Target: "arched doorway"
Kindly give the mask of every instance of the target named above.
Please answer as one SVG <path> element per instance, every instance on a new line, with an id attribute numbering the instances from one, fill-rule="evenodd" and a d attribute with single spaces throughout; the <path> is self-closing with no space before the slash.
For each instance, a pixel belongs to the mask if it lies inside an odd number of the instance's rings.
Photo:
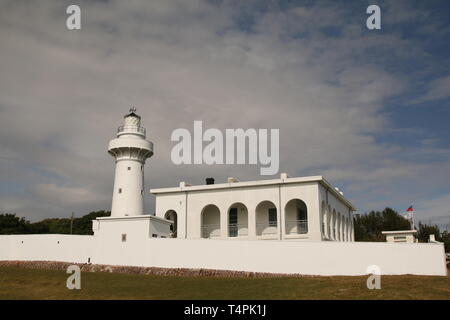
<path id="1" fill-rule="evenodd" d="M 201 213 L 201 238 L 215 238 L 220 237 L 220 211 L 218 207 L 212 204 L 211 204 L 204 207 Z"/>
<path id="2" fill-rule="evenodd" d="M 248 236 L 248 212 L 247 208 L 244 204 L 240 203 L 235 203 L 231 205 L 228 211 L 228 236 L 233 237 Z"/>
<path id="3" fill-rule="evenodd" d="M 304 234 L 308 233 L 308 218 L 307 207 L 304 201 L 297 199 L 292 199 L 286 204 L 285 209 L 285 224 L 286 234 Z"/>
<path id="4" fill-rule="evenodd" d="M 177 215 L 176 211 L 172 210 L 170 210 L 165 213 L 164 218 L 173 222 L 170 227 L 171 233 L 171 237 L 173 238 L 177 238 L 177 232 L 178 226 Z"/>
<path id="5" fill-rule="evenodd" d="M 257 205 L 256 210 L 256 236 L 276 235 L 278 232 L 278 224 L 277 209 L 274 203 L 270 201 L 262 201 Z"/>

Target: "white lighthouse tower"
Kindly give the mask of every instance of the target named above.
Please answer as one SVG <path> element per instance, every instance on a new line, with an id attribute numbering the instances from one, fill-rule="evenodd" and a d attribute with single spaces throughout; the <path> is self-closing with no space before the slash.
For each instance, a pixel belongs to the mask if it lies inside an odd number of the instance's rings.
<path id="1" fill-rule="evenodd" d="M 124 115 L 124 124 L 117 129 L 117 138 L 110 141 L 108 151 L 115 159 L 116 163 L 114 184 L 111 213 L 111 217 L 115 217 L 136 216 L 144 214 L 144 168 L 145 160 L 153 155 L 153 143 L 146 140 L 146 129 L 140 126 L 141 117 L 135 113 L 137 109 L 131 108 L 128 114 Z"/>
<path id="2" fill-rule="evenodd" d="M 97 218 L 93 220 L 92 229 L 98 242 L 112 245 L 112 249 L 103 253 L 115 256 L 128 257 L 130 262 L 142 253 L 135 250 L 129 250 L 128 244 L 137 243 L 143 243 L 150 237 L 170 237 L 172 221 L 158 217 L 153 214 L 144 214 L 144 166 L 146 159 L 153 155 L 153 143 L 146 140 L 146 131 L 140 124 L 141 118 L 136 113 L 136 109 L 132 108 L 124 117 L 124 124 L 117 129 L 117 137 L 109 142 L 108 152 L 115 158 L 116 163 L 114 184 L 112 201 L 111 216 Z"/>

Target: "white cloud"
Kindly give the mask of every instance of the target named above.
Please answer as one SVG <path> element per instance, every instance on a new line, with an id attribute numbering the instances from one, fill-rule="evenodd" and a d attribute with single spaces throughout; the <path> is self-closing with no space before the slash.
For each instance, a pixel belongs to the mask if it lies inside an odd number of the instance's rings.
<path id="1" fill-rule="evenodd" d="M 433 80 L 429 85 L 429 87 L 428 91 L 421 100 L 422 101 L 427 101 L 443 99 L 448 98 L 450 97 L 450 76 L 445 76 L 447 77 L 442 77 L 438 79 Z"/>
<path id="2" fill-rule="evenodd" d="M 44 184 L 42 183 L 33 185 L 32 189 L 32 193 L 36 196 L 44 200 L 48 203 L 52 203 L 63 207 L 68 206 L 85 206 L 86 204 L 91 205 L 102 199 L 99 199 L 98 192 L 94 192 L 88 189 L 89 188 L 77 187 L 59 186 L 55 184 Z"/>
<path id="3" fill-rule="evenodd" d="M 437 224 L 441 229 L 450 231 L 450 194 L 445 194 L 440 196 L 420 202 L 415 209 L 416 213 L 416 220 L 425 223 Z"/>
<path id="4" fill-rule="evenodd" d="M 170 163 L 170 133 L 178 127 L 192 128 L 193 120 L 203 120 L 205 127 L 228 128 L 280 128 L 281 171 L 296 175 L 311 173 L 328 175 L 332 181 L 349 183 L 348 197 L 359 197 L 352 201 L 364 209 L 377 196 L 383 205 L 389 205 L 390 197 L 377 192 L 385 183 L 405 179 L 415 179 L 419 185 L 424 185 L 424 171 L 436 169 L 440 164 L 425 166 L 412 160 L 402 163 L 396 155 L 408 149 L 403 146 L 377 143 L 373 136 L 389 128 L 389 117 L 382 112 L 386 100 L 404 93 L 409 84 L 408 78 L 375 64 L 365 53 L 381 47 L 393 57 L 422 53 L 420 47 L 396 34 L 367 36 L 360 21 L 346 21 L 347 7 L 321 5 L 255 14 L 255 21 L 251 32 L 240 30 L 233 20 L 239 12 L 239 2 L 226 2 L 219 8 L 204 1 L 135 1 L 81 2 L 82 31 L 65 30 L 65 3 L 41 2 L 31 5 L 13 1 L 0 7 L 0 36 L 2 40 L 0 67 L 0 160 L 0 173 L 10 183 L 26 185 L 27 199 L 14 197 L 18 214 L 39 216 L 60 216 L 68 212 L 109 208 L 114 166 L 113 159 L 106 153 L 107 141 L 112 138 L 124 112 L 131 106 L 137 107 L 150 138 L 155 144 L 155 156 L 148 160 L 146 171 L 146 189 L 174 185 L 183 180 L 202 184 L 206 175 L 222 180 L 231 175 L 244 179 L 260 179 L 258 166 L 178 167 Z M 340 28 L 341 36 L 329 37 L 320 27 Z M 147 201 L 147 212 L 153 212 L 153 202 L 150 196 Z M 365 193 L 358 192 L 358 185 L 362 183 Z"/>

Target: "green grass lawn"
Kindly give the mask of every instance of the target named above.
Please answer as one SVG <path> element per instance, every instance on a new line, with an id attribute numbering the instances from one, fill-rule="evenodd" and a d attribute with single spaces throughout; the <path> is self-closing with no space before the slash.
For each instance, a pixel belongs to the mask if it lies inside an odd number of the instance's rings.
<path id="1" fill-rule="evenodd" d="M 66 281 L 69 275 L 65 271 L 38 269 L 29 269 L 17 267 L 0 267 L 0 299 L 405 299 L 450 299 L 450 277 L 418 276 L 381 276 L 381 290 L 369 290 L 366 286 L 366 276 L 350 277 L 308 277 L 296 278 L 292 277 L 272 278 L 234 278 L 158 276 L 127 274 L 95 272 L 81 272 L 81 290 L 70 290 L 66 288 Z"/>

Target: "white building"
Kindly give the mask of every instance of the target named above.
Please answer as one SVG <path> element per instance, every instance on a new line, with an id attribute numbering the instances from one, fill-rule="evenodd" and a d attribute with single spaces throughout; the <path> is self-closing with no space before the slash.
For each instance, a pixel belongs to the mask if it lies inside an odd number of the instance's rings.
<path id="1" fill-rule="evenodd" d="M 150 190 L 156 197 L 156 215 L 145 214 L 144 203 L 144 167 L 146 159 L 153 155 L 153 143 L 146 140 L 146 133 L 140 122 L 140 118 L 133 108 L 124 118 L 124 125 L 119 127 L 116 138 L 110 141 L 108 151 L 116 160 L 115 177 L 110 217 L 97 218 L 93 223 L 94 236 L 50 234 L 26 235 L 0 235 L 0 260 L 29 260 L 172 268 L 198 268 L 241 271 L 317 275 L 364 275 L 375 264 L 384 274 L 447 275 L 443 243 L 363 243 L 354 241 L 353 214 L 355 208 L 338 189 L 334 188 L 322 176 L 291 178 L 282 173 L 279 179 L 244 182 L 231 178 L 225 183 L 213 184 L 211 177 L 206 185 L 192 186 L 183 182 L 177 187 Z"/>
<path id="2" fill-rule="evenodd" d="M 285 174 L 281 174 L 280 179 L 240 182 L 233 178 L 229 178 L 227 183 L 214 184 L 214 178 L 207 179 L 210 184 L 194 186 L 181 182 L 179 187 L 156 189 L 149 191 L 156 195 L 156 216 L 174 221 L 173 231 L 175 237 L 186 238 L 270 240 L 335 241 L 354 241 L 353 218 L 354 207 L 346 198 L 321 176 L 290 178 Z"/>
<path id="3" fill-rule="evenodd" d="M 119 241 L 123 242 L 130 241 L 130 237 L 134 240 L 142 240 L 148 237 L 166 237 L 170 236 L 170 231 L 171 221 L 153 216 L 155 215 L 144 215 L 144 169 L 145 161 L 153 155 L 153 143 L 146 139 L 146 130 L 140 124 L 141 120 L 140 116 L 135 113 L 136 109 L 132 108 L 129 113 L 124 116 L 124 124 L 118 127 L 116 138 L 111 140 L 108 147 L 108 153 L 114 157 L 116 165 L 111 210 L 111 216 L 99 218 L 93 221 L 93 231 L 95 237 L 101 237 L 104 241 L 115 242 Z"/>
<path id="4" fill-rule="evenodd" d="M 386 236 L 386 240 L 387 242 L 396 243 L 414 243 L 418 242 L 416 237 L 417 235 L 417 230 L 401 230 L 397 231 L 382 231 L 382 234 Z"/>

